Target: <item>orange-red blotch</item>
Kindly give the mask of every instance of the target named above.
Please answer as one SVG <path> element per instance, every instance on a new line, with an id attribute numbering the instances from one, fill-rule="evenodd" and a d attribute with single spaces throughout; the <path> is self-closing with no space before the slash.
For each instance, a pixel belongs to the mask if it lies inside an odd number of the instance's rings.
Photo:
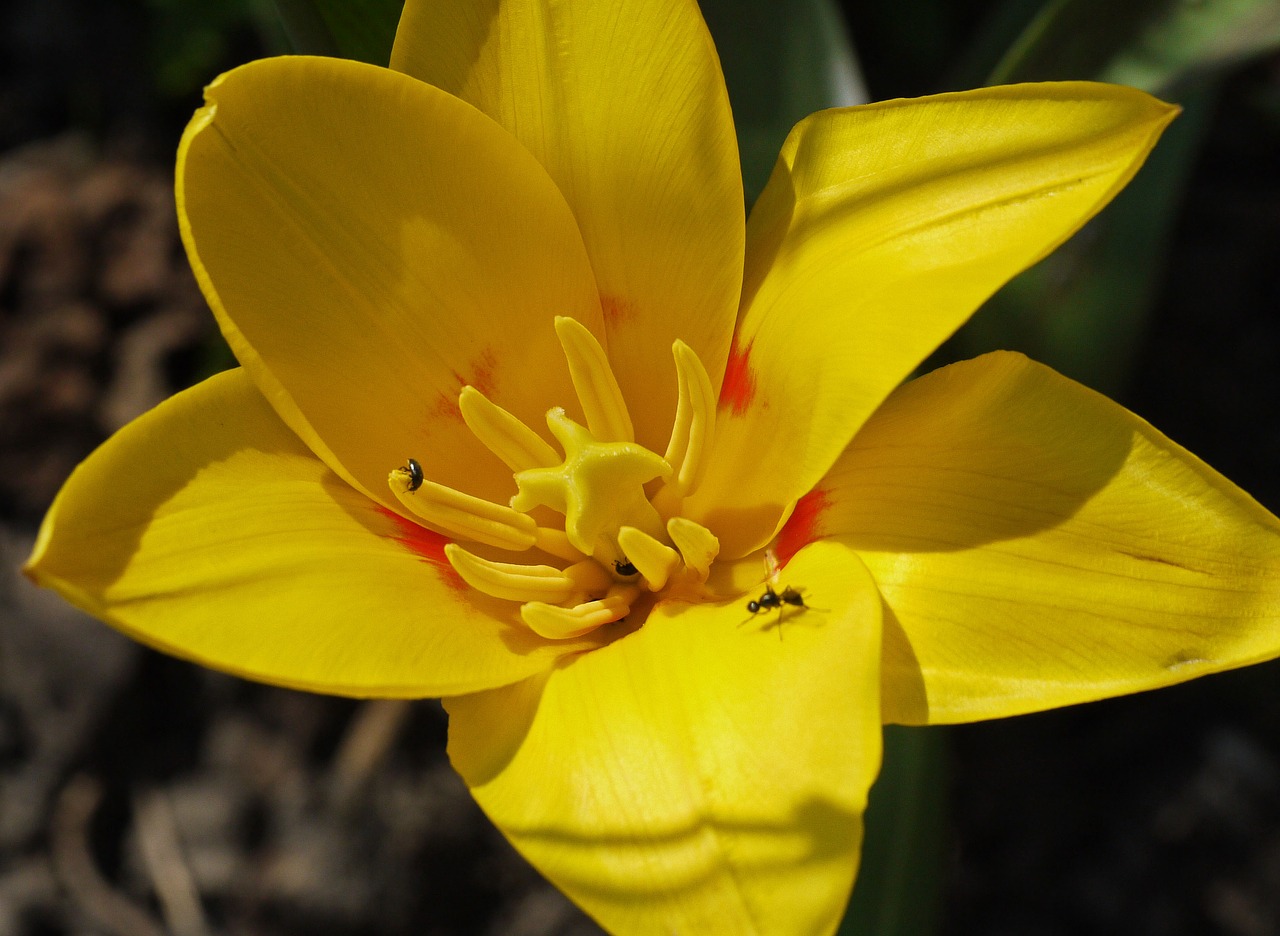
<path id="1" fill-rule="evenodd" d="M 814 489 L 800 498 L 790 517 L 778 535 L 774 545 L 774 553 L 780 568 L 785 566 L 798 551 L 819 537 L 819 519 L 829 505 L 827 492 L 820 489 Z"/>
<path id="2" fill-rule="evenodd" d="M 618 296 L 605 294 L 600 296 L 602 314 L 607 326 L 617 326 L 633 318 L 635 313 L 635 307 L 630 301 Z"/>
<path id="3" fill-rule="evenodd" d="M 458 395 L 465 386 L 470 385 L 487 397 L 492 398 L 495 392 L 498 357 L 491 348 L 485 348 L 470 364 L 465 374 L 454 369 L 452 373 L 456 386 L 447 392 L 437 392 L 437 400 L 431 411 L 432 419 L 447 419 L 459 422 L 464 421 L 458 404 Z"/>
<path id="4" fill-rule="evenodd" d="M 734 415 L 741 415 L 747 411 L 753 401 L 756 390 L 755 378 L 750 366 L 749 359 L 752 345 L 749 341 L 745 348 L 740 348 L 735 337 L 727 361 L 719 398 L 719 409 L 729 408 Z"/>
<path id="5" fill-rule="evenodd" d="M 437 393 L 435 405 L 431 410 L 431 419 L 435 421 L 448 419 L 461 423 L 463 420 L 456 395 L 450 396 L 444 393 Z"/>
<path id="6" fill-rule="evenodd" d="M 391 538 L 437 568 L 443 581 L 450 587 L 456 590 L 466 590 L 468 587 L 447 559 L 443 547 L 451 541 L 441 534 L 423 527 L 384 507 L 379 506 L 375 509 L 394 524 L 397 532 Z"/>
<path id="7" fill-rule="evenodd" d="M 492 348 L 485 348 L 475 360 L 471 363 L 469 384 L 485 396 L 492 398 L 496 390 L 496 374 L 498 359 Z"/>

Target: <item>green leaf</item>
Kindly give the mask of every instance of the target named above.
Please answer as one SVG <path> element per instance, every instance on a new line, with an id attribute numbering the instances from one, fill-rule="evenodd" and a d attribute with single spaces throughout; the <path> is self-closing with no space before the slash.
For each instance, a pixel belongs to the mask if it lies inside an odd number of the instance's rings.
<path id="1" fill-rule="evenodd" d="M 248 32 L 255 34 L 265 51 L 274 55 L 289 48 L 270 0 L 143 0 L 146 13 L 149 71 L 160 94 L 169 99 L 186 101 L 198 98 L 199 91 L 217 72 L 240 63 L 235 53 L 235 37 Z"/>
<path id="2" fill-rule="evenodd" d="M 788 132 L 800 119 L 817 110 L 866 102 L 867 96 L 839 9 L 833 0 L 704 0 L 701 7 L 719 52 L 734 113 L 748 203 L 753 201 L 765 184 Z"/>
<path id="3" fill-rule="evenodd" d="M 1161 92 L 1170 89 L 1192 77 L 1222 70 L 1280 47 L 1280 5 L 1274 0 L 1211 0 L 1207 2 L 1177 4 L 1176 10 L 1150 22 L 1129 46 L 1121 50 L 1103 74 L 1105 80 Z"/>
<path id="4" fill-rule="evenodd" d="M 946 836 L 947 798 L 947 762 L 944 729 L 889 726 L 884 727 L 885 755 L 883 768 L 871 792 L 859 876 L 839 936 L 927 936 L 935 931 L 940 902 L 941 858 Z"/>
<path id="5" fill-rule="evenodd" d="M 343 57 L 380 65 L 387 65 L 404 0 L 274 0 L 296 52 Z"/>
<path id="6" fill-rule="evenodd" d="M 1244 61 L 1280 45 L 1280 5 L 1274 0 L 1134 0 L 1120 4 L 1110 0 L 1054 0 L 1042 8 L 991 73 L 990 83 L 1066 78 L 1089 78 L 1134 86 L 1156 94 L 1165 94 L 1186 79 Z"/>
<path id="7" fill-rule="evenodd" d="M 1216 75 L 1224 68 L 1280 46 L 1280 4 L 1275 0 L 1062 0 L 1033 4 L 1026 0 L 1008 0 L 984 27 L 984 35 L 958 75 L 973 74 L 1020 20 L 1022 31 L 994 68 L 987 83 L 1068 79 L 1089 79 L 1128 84 L 1183 103 L 1184 113 L 1168 130 L 1137 177 L 1103 213 L 1067 244 L 1002 289 L 944 351 L 941 357 L 970 356 L 997 348 L 1020 350 L 1093 387 L 1113 393 L 1121 388 L 1146 326 L 1165 263 L 1166 250 L 1187 180 L 1201 146 L 1213 111 Z"/>

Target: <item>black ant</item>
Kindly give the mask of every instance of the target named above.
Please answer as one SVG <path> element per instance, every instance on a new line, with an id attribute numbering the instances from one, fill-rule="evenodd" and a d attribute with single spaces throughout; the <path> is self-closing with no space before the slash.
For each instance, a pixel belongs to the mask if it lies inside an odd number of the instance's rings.
<path id="1" fill-rule="evenodd" d="M 784 605 L 808 609 L 801 592 L 789 586 L 784 587 L 781 593 L 775 591 L 772 586 L 767 586 L 765 591 L 758 599 L 747 602 L 747 610 L 753 615 L 777 608 L 780 613 Z"/>
<path id="2" fill-rule="evenodd" d="M 779 638 L 782 637 L 781 625 L 785 607 L 789 605 L 793 607 L 806 610 L 810 608 L 806 603 L 801 592 L 793 587 L 785 586 L 780 593 L 770 585 L 766 585 L 765 592 L 758 598 L 747 603 L 747 609 L 753 616 L 775 609 L 779 612 L 777 622 Z"/>
<path id="3" fill-rule="evenodd" d="M 638 574 L 638 569 L 630 561 L 620 560 L 615 560 L 614 567 L 618 575 L 628 577 Z"/>
<path id="4" fill-rule="evenodd" d="M 786 585 L 779 593 L 771 584 L 766 584 L 764 593 L 758 598 L 747 603 L 747 609 L 752 616 L 775 609 L 778 609 L 778 620 L 779 636 L 781 639 L 781 624 L 786 605 L 809 611 L 810 606 L 805 603 L 801 590 Z M 781 567 L 773 550 L 766 550 L 764 557 L 767 583 L 775 582 Z"/>

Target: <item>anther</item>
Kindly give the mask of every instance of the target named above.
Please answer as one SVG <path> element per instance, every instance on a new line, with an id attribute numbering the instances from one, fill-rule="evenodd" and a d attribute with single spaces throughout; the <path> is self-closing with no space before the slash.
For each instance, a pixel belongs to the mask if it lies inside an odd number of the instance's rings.
<path id="1" fill-rule="evenodd" d="M 680 567 L 681 561 L 677 552 L 646 533 L 631 526 L 623 526 L 618 531 L 617 538 L 619 547 L 625 552 L 633 566 L 641 573 L 648 589 L 655 592 L 665 587 L 671 574 Z"/>
<path id="2" fill-rule="evenodd" d="M 624 585 L 614 587 L 605 597 L 566 608 L 542 602 L 532 602 L 522 605 L 520 611 L 522 620 L 534 632 L 547 639 L 566 639 L 580 636 L 606 624 L 620 620 L 626 616 L 641 591 L 636 586 Z"/>
<path id="3" fill-rule="evenodd" d="M 625 402 L 604 350 L 591 332 L 575 319 L 559 315 L 555 320 L 555 329 L 567 359 L 571 378 L 592 435 L 601 442 L 634 442 L 634 430 Z"/>
<path id="4" fill-rule="evenodd" d="M 541 601 L 556 604 L 582 598 L 589 593 L 602 591 L 612 585 L 612 579 L 598 563 L 586 560 L 562 570 L 551 566 L 505 563 L 484 559 L 454 544 L 446 544 L 445 554 L 450 563 L 468 585 L 496 598 L 521 602 Z"/>
<path id="5" fill-rule="evenodd" d="M 470 386 L 464 386 L 459 395 L 459 407 L 465 423 L 476 437 L 514 472 L 557 464 L 560 459 L 554 448 L 512 414 L 488 400 L 481 392 Z"/>
<path id="6" fill-rule="evenodd" d="M 587 558 L 585 554 L 573 546 L 564 530 L 538 526 L 535 532 L 537 548 L 551 555 L 572 563 Z"/>
<path id="7" fill-rule="evenodd" d="M 679 496 L 686 497 L 695 491 L 705 472 L 707 454 L 710 450 L 715 424 L 716 400 L 709 376 L 696 353 L 684 342 L 678 339 L 672 344 L 678 380 L 678 403 L 670 440 L 664 457 L 675 473 L 670 483 L 674 485 Z"/>
<path id="8" fill-rule="evenodd" d="M 533 518 L 505 506 L 495 504 L 422 478 L 421 465 L 416 473 L 411 465 L 393 470 L 388 479 L 390 488 L 401 504 L 421 519 L 452 536 L 511 550 L 525 550 L 536 543 L 536 523 Z"/>
<path id="9" fill-rule="evenodd" d="M 560 570 L 550 566 L 501 563 L 481 558 L 454 544 L 446 544 L 445 554 L 451 565 L 468 585 L 493 597 L 506 600 L 523 602 L 538 600 L 556 603 L 568 600 L 577 589 L 574 581 Z"/>
<path id="10" fill-rule="evenodd" d="M 685 564 L 693 572 L 699 581 L 706 581 L 712 563 L 718 554 L 720 546 L 719 541 L 712 532 L 702 525 L 683 517 L 672 517 L 667 523 L 667 532 L 675 546 L 679 550 Z"/>

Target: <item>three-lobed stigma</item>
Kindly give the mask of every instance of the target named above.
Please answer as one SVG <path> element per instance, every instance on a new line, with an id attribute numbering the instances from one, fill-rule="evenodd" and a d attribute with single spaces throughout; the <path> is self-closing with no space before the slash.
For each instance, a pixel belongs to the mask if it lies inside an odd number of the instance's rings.
<path id="1" fill-rule="evenodd" d="M 430 481 L 416 458 L 389 473 L 389 486 L 401 504 L 426 524 L 455 540 L 444 548 L 447 559 L 467 585 L 494 597 L 520 603 L 520 617 L 529 628 L 548 639 L 569 639 L 624 618 L 642 595 L 705 582 L 720 546 L 710 530 L 679 514 L 685 499 L 696 491 L 703 475 L 715 425 L 715 397 L 711 382 L 697 354 L 681 340 L 673 344 L 678 384 L 678 404 L 669 443 L 662 456 L 635 442 L 631 417 L 604 350 L 589 329 L 570 317 L 557 317 L 554 324 L 587 425 L 579 425 L 559 406 L 547 411 L 547 427 L 563 451 L 559 452 L 525 424 L 469 385 L 461 390 L 458 401 L 464 421 L 475 437 L 512 471 L 518 493 L 504 506 Z M 467 541 L 508 551 L 536 553 L 525 562 L 499 562 L 476 554 L 456 541 Z M 563 516 L 563 527 L 539 526 L 530 513 L 543 506 Z"/>

